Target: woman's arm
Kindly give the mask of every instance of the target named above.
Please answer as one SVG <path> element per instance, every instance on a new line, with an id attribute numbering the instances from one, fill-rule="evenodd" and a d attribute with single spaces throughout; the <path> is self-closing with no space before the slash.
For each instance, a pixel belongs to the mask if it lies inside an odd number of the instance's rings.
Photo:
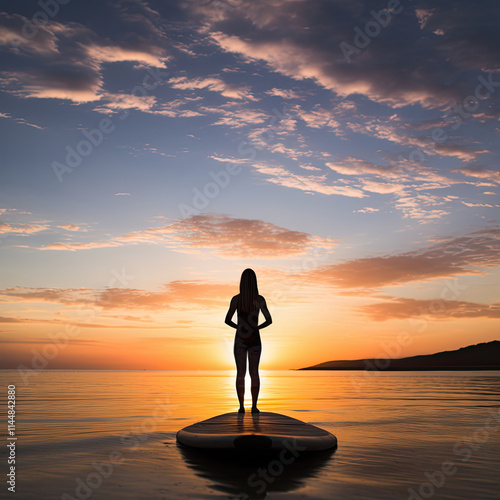
<path id="1" fill-rule="evenodd" d="M 264 297 L 261 297 L 260 304 L 260 308 L 262 313 L 263 313 L 265 320 L 262 324 L 258 326 L 258 330 L 266 327 L 272 324 L 272 319 L 265 300 Z"/>
<path id="2" fill-rule="evenodd" d="M 228 312 L 227 312 L 225 320 L 225 323 L 231 327 L 237 329 L 238 325 L 232 321 L 232 319 L 237 308 L 238 296 L 234 296 L 231 300 Z"/>

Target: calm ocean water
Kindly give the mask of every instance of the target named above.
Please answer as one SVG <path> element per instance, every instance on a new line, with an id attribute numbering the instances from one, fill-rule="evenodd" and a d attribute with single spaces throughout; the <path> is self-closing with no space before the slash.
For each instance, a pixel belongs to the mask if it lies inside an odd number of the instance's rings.
<path id="1" fill-rule="evenodd" d="M 43 371 L 24 382 L 16 371 L 2 370 L 1 375 L 1 438 L 6 443 L 6 403 L 7 385 L 15 383 L 17 408 L 16 497 L 9 493 L 5 481 L 0 492 L 0 498 L 37 499 L 84 498 L 109 500 L 251 498 L 344 499 L 500 499 L 500 372 L 302 372 L 286 371 L 262 372 L 260 410 L 281 413 L 325 428 L 337 436 L 339 445 L 335 453 L 326 456 L 302 457 L 257 483 L 247 479 L 268 464 L 242 463 L 185 452 L 176 445 L 175 434 L 179 429 L 191 423 L 237 409 L 233 372 L 125 371 Z M 0 470 L 4 479 L 7 468 L 5 449 L 3 445 Z"/>

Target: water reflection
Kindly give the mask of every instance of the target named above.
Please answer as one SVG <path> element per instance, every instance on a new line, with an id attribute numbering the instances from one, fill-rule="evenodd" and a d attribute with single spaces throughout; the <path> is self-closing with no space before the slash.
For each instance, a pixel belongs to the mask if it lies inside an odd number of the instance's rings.
<path id="1" fill-rule="evenodd" d="M 94 469 L 91 463 L 104 461 L 113 450 L 123 451 L 128 460 L 92 494 L 91 500 L 175 499 L 253 498 L 280 497 L 313 500 L 347 499 L 396 500 L 408 498 L 408 488 L 418 489 L 427 479 L 426 473 L 440 470 L 444 460 L 453 461 L 458 470 L 431 499 L 438 500 L 499 499 L 500 479 L 498 472 L 500 431 L 491 431 L 486 442 L 474 441 L 493 411 L 500 415 L 500 372 L 377 372 L 365 374 L 357 372 L 279 372 L 262 374 L 261 411 L 281 413 L 320 427 L 336 435 L 342 445 L 333 456 L 316 455 L 300 459 L 269 476 L 273 481 L 259 482 L 258 469 L 268 470 L 269 459 L 262 464 L 199 453 L 194 450 L 180 450 L 175 441 L 175 433 L 185 426 L 237 408 L 233 374 L 225 372 L 107 372 L 42 371 L 26 385 L 16 370 L 0 372 L 0 385 L 15 384 L 22 477 L 19 482 L 22 500 L 38 500 L 43 489 L 43 498 L 60 498 L 63 492 L 74 494 L 77 478 L 86 478 Z M 453 450 L 464 439 L 473 439 L 472 457 L 467 462 Z M 158 407 L 165 408 L 165 419 L 157 422 L 156 432 L 149 432 L 151 421 Z M 129 442 L 121 443 L 121 435 L 141 436 L 140 448 L 131 449 Z M 0 420 L 6 422 L 6 405 L 0 405 Z"/>
<path id="2" fill-rule="evenodd" d="M 187 466 L 194 471 L 196 475 L 208 481 L 215 490 L 231 495 L 236 499 L 258 499 L 265 498 L 268 492 L 291 492 L 305 486 L 308 481 L 318 477 L 324 467 L 330 464 L 334 457 L 335 449 L 316 452 L 300 453 L 293 462 L 285 465 L 280 460 L 279 453 L 268 453 L 264 456 L 251 455 L 247 452 L 203 450 L 192 448 L 177 444 Z"/>

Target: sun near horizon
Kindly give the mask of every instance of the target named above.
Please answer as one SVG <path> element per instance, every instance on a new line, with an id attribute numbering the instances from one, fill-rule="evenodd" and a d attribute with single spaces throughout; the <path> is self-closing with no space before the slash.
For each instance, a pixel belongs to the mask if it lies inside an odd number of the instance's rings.
<path id="1" fill-rule="evenodd" d="M 179 311 L 148 310 L 148 327 L 141 326 L 140 309 L 133 312 L 126 310 L 109 312 L 104 309 L 79 309 L 80 321 L 60 320 L 56 319 L 43 321 L 32 320 L 29 328 L 24 324 L 17 325 L 12 321 L 8 326 L 17 332 L 16 337 L 4 343 L 0 359 L 2 368 L 16 368 L 21 365 L 28 368 L 65 369 L 234 370 L 233 346 L 234 331 L 222 323 L 226 310 L 221 305 L 222 299 L 214 298 L 209 310 L 199 307 L 188 310 L 188 303 Z M 337 307 L 332 307 L 333 300 L 322 292 L 313 300 L 315 290 L 308 289 L 310 302 L 300 301 L 294 305 L 279 305 L 272 302 L 272 293 L 267 299 L 274 322 L 270 327 L 261 331 L 263 350 L 261 365 L 263 370 L 285 370 L 302 368 L 327 361 L 385 357 L 396 358 L 456 349 L 472 344 L 494 340 L 498 337 L 495 321 L 475 318 L 455 320 L 451 319 L 433 320 L 426 316 L 393 320 L 367 319 L 346 306 L 344 298 L 339 300 Z M 49 316 L 51 307 L 39 302 L 36 308 Z M 168 317 L 179 317 L 172 327 L 167 326 Z M 434 300 L 434 306 L 439 308 L 439 300 Z M 273 283 L 269 282 L 269 290 L 273 289 Z M 134 292 L 120 290 L 121 294 Z M 24 303 L 21 307 L 33 309 Z"/>

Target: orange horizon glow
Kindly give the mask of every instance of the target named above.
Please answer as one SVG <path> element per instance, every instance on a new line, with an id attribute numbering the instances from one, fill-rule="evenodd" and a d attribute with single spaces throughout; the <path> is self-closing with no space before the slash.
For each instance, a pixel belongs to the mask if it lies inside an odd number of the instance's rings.
<path id="1" fill-rule="evenodd" d="M 27 333 L 24 326 L 16 326 L 18 333 L 2 345 L 2 368 L 16 368 L 20 365 L 35 369 L 58 369 L 203 370 L 234 370 L 234 362 L 232 350 L 234 334 L 229 327 L 221 326 L 211 329 L 203 335 L 196 335 L 200 330 L 195 324 L 189 327 L 189 334 L 173 330 L 171 336 L 160 335 L 161 327 L 132 333 L 119 327 L 105 329 L 80 326 L 63 328 L 31 327 L 37 334 Z M 432 322 L 413 323 L 413 335 L 410 322 L 406 320 L 406 329 L 400 321 L 358 323 L 347 334 L 335 328 L 336 333 L 332 334 L 330 323 L 326 317 L 317 326 L 315 332 L 307 331 L 307 325 L 297 321 L 282 321 L 283 311 L 276 311 L 274 324 L 261 332 L 263 348 L 260 366 L 263 370 L 285 370 L 302 368 L 329 361 L 384 357 L 397 358 L 457 349 L 472 344 L 499 339 L 495 322 L 491 319 Z M 469 334 L 477 327 L 483 331 L 481 336 Z M 345 322 L 356 323 L 346 315 Z M 425 325 L 426 333 L 417 332 Z"/>
<path id="2" fill-rule="evenodd" d="M 495 248 L 499 231 L 492 229 L 469 233 L 466 244 L 478 254 L 473 269 L 458 245 L 464 238 L 448 238 L 436 243 L 432 241 L 415 251 L 380 257 L 362 257 L 339 261 L 325 254 L 323 262 L 313 261 L 310 269 L 298 270 L 288 267 L 256 267 L 260 291 L 266 298 L 274 323 L 260 332 L 263 346 L 261 369 L 297 369 L 329 361 L 384 357 L 397 358 L 450 350 L 498 339 L 497 327 L 500 311 L 495 303 L 490 304 L 498 277 L 498 254 Z M 84 288 L 40 288 L 16 287 L 0 290 L 5 312 L 0 318 L 4 328 L 1 337 L 0 368 L 15 368 L 20 365 L 37 368 L 192 370 L 225 370 L 234 368 L 233 351 L 234 331 L 223 323 L 230 299 L 238 290 L 240 266 L 224 254 L 210 259 L 210 265 L 218 261 L 217 280 L 209 277 L 173 280 L 154 290 L 128 287 Z M 302 234 L 290 234 L 275 228 L 268 246 L 295 253 L 297 244 L 306 246 L 308 239 Z M 244 229 L 249 245 L 263 233 L 262 224 L 236 221 L 235 226 Z M 197 244 L 195 238 L 185 235 L 185 245 Z M 318 242 L 320 246 L 333 244 L 331 239 Z M 195 219 L 190 227 L 199 228 L 200 219 Z M 117 284 L 113 276 L 108 284 Z M 254 251 L 247 247 L 242 252 Z"/>

